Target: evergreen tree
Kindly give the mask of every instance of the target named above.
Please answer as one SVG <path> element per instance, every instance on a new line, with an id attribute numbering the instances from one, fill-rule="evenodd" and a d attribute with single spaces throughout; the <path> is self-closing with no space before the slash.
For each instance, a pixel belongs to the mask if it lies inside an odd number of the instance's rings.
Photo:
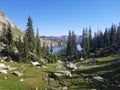
<path id="1" fill-rule="evenodd" d="M 84 29 L 83 30 L 83 36 L 81 46 L 83 49 L 84 54 L 87 54 L 85 53 L 89 52 L 90 48 L 90 43 L 89 36 L 87 28 L 86 28 Z"/>
<path id="2" fill-rule="evenodd" d="M 24 41 L 23 46 L 23 62 L 28 62 L 26 63 L 30 62 L 31 58 L 30 57 L 30 52 L 29 47 L 28 40 L 25 36 L 23 40 Z"/>
<path id="3" fill-rule="evenodd" d="M 116 34 L 117 40 L 117 44 L 120 44 L 120 22 L 119 25 L 117 28 L 117 36 Z"/>
<path id="4" fill-rule="evenodd" d="M 76 56 L 77 54 L 76 55 L 77 49 L 77 45 L 76 40 L 76 36 L 72 30 L 72 34 L 71 31 L 69 31 L 69 33 L 67 43 L 66 52 L 66 56 L 69 57 L 67 58 L 71 60 L 76 59 L 74 58 L 78 56 Z"/>
<path id="5" fill-rule="evenodd" d="M 91 51 L 92 45 L 92 31 L 90 26 L 89 31 L 89 37 L 90 49 Z"/>
<path id="6" fill-rule="evenodd" d="M 21 36 L 19 36 L 19 38 L 18 42 L 16 46 L 18 50 L 18 52 L 19 62 L 23 62 L 23 57 L 24 59 L 23 54 L 23 47 L 24 49 L 23 44 L 21 40 Z"/>
<path id="7" fill-rule="evenodd" d="M 32 20 L 30 16 L 29 15 L 28 20 L 27 27 L 25 35 L 26 40 L 27 38 L 28 46 L 29 48 L 32 53 L 34 53 L 35 49 L 35 38 L 33 29 Z"/>
<path id="8" fill-rule="evenodd" d="M 39 31 L 37 29 L 36 38 L 36 54 L 38 58 L 38 61 L 41 55 L 41 44 L 39 36 Z"/>
<path id="9" fill-rule="evenodd" d="M 7 45 L 11 47 L 13 42 L 13 37 L 11 28 L 10 23 L 9 25 L 6 36 Z"/>
<path id="10" fill-rule="evenodd" d="M 110 34 L 107 28 L 106 27 L 104 34 L 104 40 L 105 46 L 110 46 Z"/>
<path id="11" fill-rule="evenodd" d="M 51 42 L 50 50 L 51 56 L 53 54 L 53 50 L 52 39 Z"/>
<path id="12" fill-rule="evenodd" d="M 110 35 L 110 44 L 112 45 L 116 43 L 116 26 L 114 25 L 111 26 Z"/>

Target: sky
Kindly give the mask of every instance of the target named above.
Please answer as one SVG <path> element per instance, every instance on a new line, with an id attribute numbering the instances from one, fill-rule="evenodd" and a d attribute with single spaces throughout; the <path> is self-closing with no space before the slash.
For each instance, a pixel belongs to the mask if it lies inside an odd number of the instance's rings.
<path id="1" fill-rule="evenodd" d="M 118 25 L 118 24 L 120 21 L 120 0 L 0 0 L 0 9 L 2 9 L 9 18 L 12 21 L 19 27 L 25 30 L 26 29 L 27 19 L 29 15 L 30 15 L 33 21 L 33 27 L 35 31 L 36 31 L 38 27 L 40 35 L 53 36 L 51 35 L 58 36 L 63 35 L 67 35 L 69 30 L 73 31 L 76 33 L 74 34 L 81 35 L 84 27 L 90 27 L 92 28 L 92 32 L 97 32 L 98 29 L 104 31 L 106 27 L 111 27 L 112 24 Z"/>

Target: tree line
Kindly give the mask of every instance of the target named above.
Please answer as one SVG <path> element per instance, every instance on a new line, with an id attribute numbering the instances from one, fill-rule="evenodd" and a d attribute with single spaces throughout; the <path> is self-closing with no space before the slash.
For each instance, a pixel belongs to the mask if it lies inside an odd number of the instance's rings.
<path id="1" fill-rule="evenodd" d="M 120 24 L 117 26 L 113 24 L 110 28 L 106 28 L 104 32 L 103 32 L 100 30 L 97 31 L 97 33 L 96 31 L 92 37 L 92 32 L 91 28 L 87 29 L 89 28 L 84 28 L 83 31 L 83 36 L 81 44 L 81 46 L 83 49 L 82 51 L 84 55 L 93 56 L 104 56 L 109 55 L 116 52 L 117 54 L 119 49 L 120 43 Z"/>
<path id="2" fill-rule="evenodd" d="M 17 38 L 13 37 L 13 35 L 10 24 L 9 25 L 7 29 L 4 25 L 3 32 L 1 35 L 1 40 L 4 42 L 5 46 L 3 50 L 1 52 L 3 55 L 8 56 L 8 60 L 14 60 L 18 62 L 23 62 L 28 63 L 32 61 L 38 61 L 42 63 L 44 62 L 49 63 L 56 62 L 57 57 L 52 53 L 52 45 L 51 48 L 51 52 L 49 48 L 49 47 L 45 45 L 45 42 L 42 46 L 41 43 L 39 36 L 39 31 L 37 28 L 36 36 L 34 32 L 32 18 L 29 16 L 28 18 L 27 27 L 25 31 L 24 37 L 20 36 Z M 40 59 L 44 59 L 44 61 L 43 61 Z"/>

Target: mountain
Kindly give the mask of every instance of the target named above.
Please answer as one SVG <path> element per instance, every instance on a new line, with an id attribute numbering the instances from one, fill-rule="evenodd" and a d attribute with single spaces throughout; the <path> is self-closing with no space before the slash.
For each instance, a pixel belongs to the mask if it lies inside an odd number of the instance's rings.
<path id="1" fill-rule="evenodd" d="M 10 23 L 12 31 L 14 36 L 17 37 L 20 35 L 23 36 L 24 35 L 24 31 L 21 29 L 10 20 L 4 12 L 0 9 L 0 32 L 1 34 L 4 29 L 5 27 L 6 29 L 9 25 Z"/>
<path id="2" fill-rule="evenodd" d="M 40 38 L 45 39 L 45 38 L 56 41 L 60 41 L 67 42 L 68 35 L 67 37 L 67 35 L 63 35 L 61 36 L 40 36 Z M 76 36 L 77 40 L 77 43 L 81 43 L 82 37 L 82 35 L 78 35 Z"/>

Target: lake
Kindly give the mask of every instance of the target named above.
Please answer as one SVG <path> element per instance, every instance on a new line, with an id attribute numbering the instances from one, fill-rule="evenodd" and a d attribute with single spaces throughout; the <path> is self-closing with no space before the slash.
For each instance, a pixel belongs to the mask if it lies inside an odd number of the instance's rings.
<path id="1" fill-rule="evenodd" d="M 55 46 L 57 47 L 53 47 L 53 53 L 55 53 L 63 49 L 65 47 L 61 46 L 63 47 L 59 46 Z M 83 49 L 81 47 L 78 43 L 77 48 L 79 51 Z"/>

